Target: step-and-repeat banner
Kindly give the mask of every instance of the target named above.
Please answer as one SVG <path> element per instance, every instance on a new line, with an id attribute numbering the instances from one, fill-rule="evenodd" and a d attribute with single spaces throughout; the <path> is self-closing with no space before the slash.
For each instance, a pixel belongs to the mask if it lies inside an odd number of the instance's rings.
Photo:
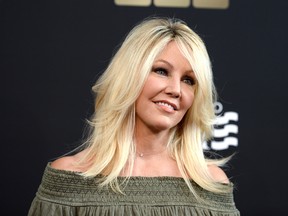
<path id="1" fill-rule="evenodd" d="M 12 215 L 26 215 L 31 202 L 39 185 L 46 163 L 67 152 L 79 144 L 85 127 L 85 120 L 91 115 L 93 108 L 93 96 L 90 88 L 107 65 L 111 57 L 129 30 L 142 19 L 149 16 L 167 16 L 181 18 L 202 37 L 206 44 L 212 62 L 216 86 L 219 94 L 219 99 L 215 105 L 215 111 L 219 116 L 213 140 L 203 144 L 203 148 L 224 156 L 236 153 L 225 169 L 235 186 L 235 203 L 244 216 L 273 215 L 288 215 L 287 204 L 287 170 L 286 166 L 287 142 L 287 43 L 288 38 L 287 21 L 287 1 L 215 0 L 96 0 L 32 1 L 0 0 L 1 36 L 1 71 L 4 89 L 1 97 L 4 139 L 1 145 L 2 151 L 2 172 L 1 179 L 5 197 L 3 207 Z"/>

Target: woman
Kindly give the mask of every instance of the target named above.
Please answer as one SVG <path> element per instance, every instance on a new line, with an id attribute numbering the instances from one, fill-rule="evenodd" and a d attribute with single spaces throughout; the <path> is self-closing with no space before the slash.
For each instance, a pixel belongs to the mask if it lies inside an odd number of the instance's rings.
<path id="1" fill-rule="evenodd" d="M 233 185 L 219 166 L 224 164 L 227 160 L 207 160 L 203 154 L 202 143 L 211 137 L 215 117 L 213 104 L 216 95 L 214 87 L 210 61 L 204 44 L 197 34 L 190 29 L 183 21 L 177 19 L 163 18 L 149 18 L 140 23 L 132 29 L 115 55 L 107 68 L 93 88 L 96 96 L 95 105 L 95 112 L 90 122 L 91 132 L 80 150 L 76 154 L 58 159 L 47 165 L 42 181 L 36 196 L 30 208 L 29 215 L 139 215 L 240 215 L 233 201 Z"/>

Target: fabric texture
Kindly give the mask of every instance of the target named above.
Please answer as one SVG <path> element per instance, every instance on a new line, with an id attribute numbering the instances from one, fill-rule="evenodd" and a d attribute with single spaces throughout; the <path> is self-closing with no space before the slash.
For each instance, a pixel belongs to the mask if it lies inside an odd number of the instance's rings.
<path id="1" fill-rule="evenodd" d="M 124 194 L 113 192 L 109 186 L 102 188 L 98 187 L 97 178 L 85 178 L 76 172 L 53 169 L 49 162 L 44 172 L 43 178 L 35 197 L 29 209 L 28 216 L 145 216 L 203 216 L 239 216 L 240 214 L 235 205 L 233 195 L 233 187 L 232 183 L 226 186 L 231 188 L 231 192 L 222 194 L 217 194 L 204 190 L 191 180 L 194 187 L 200 196 L 206 200 L 204 204 L 196 200 L 195 196 L 191 193 L 184 180 L 179 177 L 131 177 L 123 186 L 123 190 Z M 119 181 L 124 180 L 124 177 L 119 177 Z"/>

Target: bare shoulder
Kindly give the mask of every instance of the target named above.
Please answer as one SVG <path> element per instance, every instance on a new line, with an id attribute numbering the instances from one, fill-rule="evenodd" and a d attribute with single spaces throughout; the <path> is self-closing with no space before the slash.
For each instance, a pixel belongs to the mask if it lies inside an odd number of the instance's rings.
<path id="1" fill-rule="evenodd" d="M 72 156 L 65 156 L 58 159 L 57 159 L 51 163 L 51 167 L 55 169 L 61 170 L 72 171 L 78 172 L 82 172 L 83 170 L 78 167 L 80 166 L 76 166 L 76 164 L 78 160 L 79 156 L 83 154 L 83 152 L 80 152 Z"/>
<path id="2" fill-rule="evenodd" d="M 227 184 L 230 183 L 230 182 L 227 176 L 223 170 L 219 167 L 215 165 L 210 165 L 209 164 L 208 169 L 212 177 L 215 181 Z"/>
<path id="3" fill-rule="evenodd" d="M 51 163 L 51 167 L 55 169 L 64 170 L 74 171 L 73 168 L 73 163 L 75 162 L 74 157 L 75 156 L 64 156 L 66 157 L 62 157 L 58 159 L 57 159 Z"/>

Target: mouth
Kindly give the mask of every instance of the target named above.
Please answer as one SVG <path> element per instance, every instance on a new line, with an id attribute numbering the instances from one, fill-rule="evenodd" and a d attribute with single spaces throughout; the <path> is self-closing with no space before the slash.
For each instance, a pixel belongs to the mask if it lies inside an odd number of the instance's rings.
<path id="1" fill-rule="evenodd" d="M 164 106 L 172 110 L 176 110 L 175 111 L 178 109 L 176 105 L 172 103 L 165 101 L 155 101 L 157 102 L 153 102 L 158 105 Z"/>

